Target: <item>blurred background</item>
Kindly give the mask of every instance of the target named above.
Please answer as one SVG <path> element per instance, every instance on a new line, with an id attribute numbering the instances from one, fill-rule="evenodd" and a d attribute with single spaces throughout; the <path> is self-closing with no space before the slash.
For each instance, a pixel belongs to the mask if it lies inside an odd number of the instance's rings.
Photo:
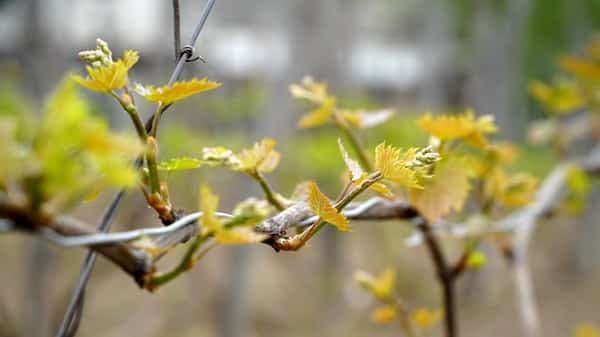
<path id="1" fill-rule="evenodd" d="M 426 134 L 414 127 L 414 119 L 425 111 L 444 112 L 472 106 L 479 114 L 494 113 L 503 136 L 522 145 L 521 167 L 543 178 L 556 160 L 549 149 L 526 145 L 527 122 L 544 115 L 527 95 L 527 82 L 533 79 L 549 80 L 557 71 L 556 58 L 563 53 L 578 53 L 600 25 L 600 0 L 262 0 L 246 1 L 218 0 L 195 49 L 208 61 L 187 64 L 183 77 L 204 76 L 225 83 L 221 89 L 179 103 L 165 116 L 161 132 L 161 158 L 199 154 L 203 146 L 223 145 L 237 150 L 267 136 L 276 138 L 283 157 L 279 169 L 269 177 L 278 191 L 289 196 L 296 183 L 313 178 L 332 196 L 341 188 L 342 162 L 337 148 L 335 128 L 297 130 L 295 124 L 306 107 L 291 99 L 287 87 L 307 74 L 326 81 L 345 107 L 392 107 L 398 112 L 391 121 L 360 135 L 370 147 L 384 140 L 400 146 L 426 144 Z M 398 326 L 371 323 L 369 313 L 375 303 L 351 281 L 357 268 L 376 273 L 391 265 L 399 272 L 397 291 L 413 307 L 439 308 L 439 293 L 430 263 L 422 247 L 409 248 L 403 243 L 411 228 L 406 223 L 357 224 L 349 235 L 326 230 L 298 253 L 274 253 L 268 246 L 218 248 L 187 274 L 153 294 L 142 291 L 125 275 L 101 258 L 89 284 L 80 337 L 195 336 L 249 337 L 259 336 L 398 336 Z M 83 71 L 76 52 L 94 47 L 97 36 L 107 40 L 118 57 L 125 48 L 139 50 L 142 59 L 133 70 L 134 82 L 165 84 L 174 65 L 171 0 L 0 0 L 0 82 L 23 91 L 39 106 L 65 73 Z M 595 191 L 581 214 L 560 216 L 544 222 L 534 236 L 531 259 L 544 336 L 571 336 L 574 325 L 589 321 L 600 325 L 600 229 L 597 225 L 599 193 Z M 53 336 L 66 308 L 85 250 L 62 249 L 23 235 L 11 234 L 0 237 L 0 261 L 2 280 L 0 291 L 0 337 L 32 337 Z M 459 284 L 461 336 L 517 336 L 521 334 L 509 267 L 494 249 L 484 246 L 489 261 L 481 270 L 469 272 Z M 197 209 L 199 184 L 207 181 L 221 196 L 224 210 L 260 190 L 244 176 L 218 169 L 173 173 L 169 178 L 176 207 Z M 129 195 L 114 227 L 116 231 L 159 224 L 136 190 Z M 115 129 L 131 128 L 124 113 L 108 98 L 89 92 L 99 114 L 107 115 Z M 204 5 L 204 1 L 182 0 L 182 38 L 185 43 Z M 94 224 L 112 192 L 104 192 L 96 201 L 82 205 L 74 214 Z M 458 255 L 460 244 L 450 241 L 446 247 L 452 256 Z M 175 256 L 160 263 L 164 268 L 175 262 Z M 142 109 L 148 115 L 152 109 L 146 104 Z M 434 328 L 432 336 L 442 334 Z"/>

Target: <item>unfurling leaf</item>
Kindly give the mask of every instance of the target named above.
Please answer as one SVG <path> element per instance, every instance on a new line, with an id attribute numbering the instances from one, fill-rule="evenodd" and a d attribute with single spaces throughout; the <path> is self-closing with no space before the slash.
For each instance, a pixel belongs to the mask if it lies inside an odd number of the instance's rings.
<path id="1" fill-rule="evenodd" d="M 249 172 L 259 171 L 260 172 L 272 172 L 277 166 L 280 159 L 280 155 L 274 148 L 276 144 L 275 140 L 268 138 L 266 138 L 255 144 L 251 149 L 244 149 L 236 156 L 240 163 L 233 169 Z"/>
<path id="2" fill-rule="evenodd" d="M 151 102 L 160 102 L 163 104 L 169 104 L 199 93 L 220 87 L 222 84 L 218 82 L 210 81 L 206 77 L 201 79 L 195 78 L 185 81 L 178 81 L 170 86 L 166 85 L 162 87 L 149 86 L 145 87 L 136 84 L 135 90 L 136 92 Z"/>
<path id="3" fill-rule="evenodd" d="M 416 171 L 406 166 L 409 160 L 413 159 L 417 149 L 411 149 L 404 153 L 399 149 L 397 149 L 392 146 L 382 143 L 375 148 L 375 167 L 382 175 L 386 179 L 396 182 L 405 187 L 416 188 L 418 189 L 423 187 L 419 183 Z"/>
<path id="4" fill-rule="evenodd" d="M 345 216 L 337 211 L 332 205 L 328 197 L 321 192 L 315 182 L 310 182 L 308 190 L 308 204 L 311 210 L 316 214 L 324 221 L 332 224 L 341 231 L 345 231 L 349 230 L 349 223 Z"/>
<path id="5" fill-rule="evenodd" d="M 369 273 L 364 271 L 360 271 L 356 272 L 354 276 L 354 280 L 362 287 L 369 291 L 376 297 L 381 300 L 385 301 L 391 299 L 393 296 L 393 289 L 395 282 L 395 273 L 393 269 L 388 268 L 375 277 Z"/>
<path id="6" fill-rule="evenodd" d="M 188 157 L 181 157 L 179 158 L 173 158 L 167 161 L 162 161 L 158 167 L 159 170 L 168 171 L 174 171 L 194 169 L 200 168 L 202 166 L 207 163 L 204 160 L 196 158 Z"/>
<path id="7" fill-rule="evenodd" d="M 230 168 L 235 167 L 239 165 L 239 160 L 234 154 L 232 150 L 222 147 L 206 147 L 202 149 L 202 160 L 206 162 L 209 166 L 224 166 Z"/>
<path id="8" fill-rule="evenodd" d="M 345 164 L 347 168 L 351 174 L 351 179 L 353 182 L 358 180 L 362 178 L 364 174 L 363 170 L 358 162 L 351 158 L 345 149 L 342 142 L 340 138 L 338 138 L 338 144 Z"/>
<path id="9" fill-rule="evenodd" d="M 491 115 L 486 115 L 476 118 L 472 110 L 467 110 L 464 114 L 453 116 L 444 115 L 435 117 L 428 113 L 423 116 L 418 122 L 418 125 L 432 135 L 442 140 L 448 140 L 461 139 L 470 144 L 482 148 L 487 145 L 486 134 L 495 133 L 497 129 L 494 123 L 494 117 Z"/>
<path id="10" fill-rule="evenodd" d="M 369 128 L 377 126 L 384 123 L 392 117 L 394 113 L 394 109 L 381 109 L 383 110 L 371 111 L 361 111 L 341 110 L 341 116 L 344 120 L 357 127 L 362 128 Z"/>
<path id="11" fill-rule="evenodd" d="M 328 121 L 334 110 L 336 105 L 336 101 L 335 97 L 328 97 L 322 105 L 312 110 L 301 118 L 298 123 L 298 127 L 303 128 L 310 128 L 319 126 L 324 124 Z"/>
<path id="12" fill-rule="evenodd" d="M 216 217 L 215 213 L 217 209 L 219 201 L 219 197 L 211 191 L 211 189 L 206 185 L 201 186 L 201 201 L 200 208 L 203 212 L 202 219 L 202 223 L 207 231 L 212 232 L 219 232 L 222 228 L 222 224 L 220 220 Z"/>
<path id="13" fill-rule="evenodd" d="M 535 193 L 538 181 L 537 178 L 526 173 L 519 173 L 512 175 L 508 175 L 505 171 L 500 168 L 496 168 L 490 172 L 484 182 L 483 189 L 485 197 L 491 200 L 497 200 L 507 206 L 511 206 L 516 207 L 525 205 L 531 201 Z"/>
<path id="14" fill-rule="evenodd" d="M 411 318 L 415 325 L 423 329 L 426 329 L 432 327 L 440 321 L 442 317 L 442 310 L 438 309 L 432 310 L 425 308 L 421 308 L 414 311 Z"/>
<path id="15" fill-rule="evenodd" d="M 390 189 L 383 183 L 378 182 L 373 184 L 369 186 L 370 189 L 378 193 L 382 196 L 386 198 L 392 198 L 395 196 L 394 195 Z"/>
<path id="16" fill-rule="evenodd" d="M 534 81 L 529 84 L 529 91 L 533 97 L 539 101 L 549 112 L 560 114 L 574 112 L 578 109 L 584 106 L 585 102 L 584 94 L 581 91 L 576 82 L 564 79 L 558 79 L 553 84 L 549 85 L 539 81 Z"/>
<path id="17" fill-rule="evenodd" d="M 470 189 L 469 176 L 469 172 L 464 162 L 455 158 L 451 158 L 440 162 L 437 166 L 434 175 L 427 183 L 424 190 L 411 190 L 410 196 L 412 204 L 430 221 L 435 221 L 444 216 L 453 210 L 458 211 L 462 210 Z"/>
<path id="18" fill-rule="evenodd" d="M 72 78 L 81 85 L 91 90 L 102 92 L 107 92 L 124 87 L 128 81 L 128 72 L 130 68 L 138 62 L 139 56 L 137 51 L 130 50 L 126 50 L 122 59 L 113 62 L 112 55 L 108 46 L 104 41 L 97 39 L 97 50 L 91 51 L 85 51 L 80 53 L 81 58 L 91 64 L 86 67 L 88 75 L 85 79 L 78 75 L 73 75 Z"/>
<path id="19" fill-rule="evenodd" d="M 329 98 L 327 84 L 324 82 L 315 82 L 313 78 L 309 76 L 305 76 L 302 80 L 300 84 L 294 84 L 290 85 L 289 90 L 293 97 L 300 99 L 304 99 L 316 104 L 323 104 Z"/>
<path id="20" fill-rule="evenodd" d="M 371 315 L 371 319 L 375 322 L 380 323 L 386 323 L 394 320 L 397 316 L 397 312 L 396 308 L 392 305 L 383 305 L 378 307 L 373 311 Z"/>

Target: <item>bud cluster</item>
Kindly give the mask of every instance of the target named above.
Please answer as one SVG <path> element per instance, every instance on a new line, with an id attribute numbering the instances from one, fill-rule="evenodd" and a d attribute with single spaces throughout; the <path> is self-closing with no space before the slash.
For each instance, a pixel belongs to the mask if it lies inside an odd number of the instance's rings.
<path id="1" fill-rule="evenodd" d="M 89 63 L 92 67 L 96 67 L 105 66 L 113 63 L 112 52 L 109 48 L 107 43 L 101 39 L 98 38 L 96 41 L 96 50 L 87 50 L 79 52 L 78 54 L 81 59 L 87 63 Z"/>
<path id="2" fill-rule="evenodd" d="M 413 168 L 420 168 L 429 166 L 433 164 L 441 159 L 439 153 L 435 151 L 431 145 L 430 145 L 420 150 L 415 154 L 414 158 L 406 163 L 406 167 Z"/>

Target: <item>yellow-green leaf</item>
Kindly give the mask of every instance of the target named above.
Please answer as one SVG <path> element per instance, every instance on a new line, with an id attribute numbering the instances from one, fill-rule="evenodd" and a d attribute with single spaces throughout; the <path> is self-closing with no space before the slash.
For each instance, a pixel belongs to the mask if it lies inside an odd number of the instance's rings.
<path id="1" fill-rule="evenodd" d="M 372 190 L 378 193 L 382 196 L 386 198 L 393 198 L 394 196 L 393 192 L 383 183 L 381 183 L 377 182 L 379 183 L 375 183 L 368 187 Z"/>
<path id="2" fill-rule="evenodd" d="M 364 288 L 372 293 L 376 297 L 381 300 L 385 301 L 391 299 L 393 296 L 393 290 L 396 278 L 394 270 L 390 268 L 388 268 L 375 277 L 369 273 L 364 271 L 359 271 L 355 273 L 354 278 L 357 283 Z"/>
<path id="3" fill-rule="evenodd" d="M 442 317 L 442 310 L 438 309 L 432 310 L 425 308 L 419 308 L 412 313 L 412 320 L 416 326 L 421 327 L 419 328 L 426 329 L 432 327 L 440 321 Z"/>
<path id="4" fill-rule="evenodd" d="M 92 65 L 86 67 L 88 75 L 85 79 L 78 75 L 73 75 L 72 78 L 81 85 L 91 90 L 102 92 L 107 92 L 124 87 L 128 81 L 128 70 L 136 64 L 139 59 L 138 52 L 133 50 L 126 50 L 123 56 L 123 58 L 113 62 L 110 56 L 110 51 L 105 42 L 98 40 L 102 42 L 106 49 L 107 54 L 105 55 L 104 62 L 92 62 Z"/>
<path id="5" fill-rule="evenodd" d="M 302 80 L 300 84 L 294 84 L 290 85 L 289 90 L 293 97 L 300 99 L 304 99 L 312 102 L 316 104 L 323 104 L 328 98 L 328 88 L 326 82 L 315 82 L 313 78 L 309 76 L 305 76 Z"/>
<path id="6" fill-rule="evenodd" d="M 203 185 L 201 189 L 201 203 L 200 207 L 203 213 L 202 218 L 202 223 L 207 231 L 215 233 L 221 230 L 222 224 L 215 214 L 217 210 L 219 199 L 217 195 L 213 193 L 207 185 Z"/>
<path id="7" fill-rule="evenodd" d="M 243 150 L 235 156 L 239 160 L 239 164 L 233 169 L 250 172 L 254 171 L 267 172 L 273 171 L 278 165 L 280 158 L 280 154 L 274 150 L 276 143 L 274 139 L 266 138 L 255 144 L 252 148 Z"/>
<path id="8" fill-rule="evenodd" d="M 351 179 L 353 182 L 359 180 L 363 177 L 364 173 L 359 163 L 350 157 L 344 147 L 342 142 L 340 138 L 338 138 L 338 142 L 339 148 L 343 158 L 345 164 L 347 168 L 351 174 Z"/>
<path id="9" fill-rule="evenodd" d="M 377 126 L 384 123 L 392 117 L 394 113 L 394 109 L 381 109 L 383 110 L 371 111 L 366 111 L 358 110 L 360 111 L 345 110 L 341 111 L 341 115 L 344 120 L 357 127 L 362 128 L 369 128 Z"/>
<path id="10" fill-rule="evenodd" d="M 410 197 L 412 203 L 428 220 L 433 222 L 444 216 L 453 210 L 456 211 L 461 211 L 469 194 L 470 187 L 469 178 L 469 171 L 463 161 L 455 158 L 451 158 L 440 162 L 437 166 L 433 176 L 426 184 L 424 190 L 411 190 Z"/>
<path id="11" fill-rule="evenodd" d="M 315 182 L 309 182 L 308 199 L 308 204 L 311 210 L 319 216 L 323 220 L 335 226 L 341 231 L 345 231 L 349 230 L 349 223 L 345 216 L 337 211 L 332 205 L 329 199 L 319 189 Z"/>
<path id="12" fill-rule="evenodd" d="M 406 167 L 407 160 L 413 158 L 416 150 L 412 149 L 403 155 L 402 151 L 384 143 L 380 143 L 375 150 L 375 167 L 382 175 L 386 179 L 396 182 L 405 187 L 414 188 L 422 188 L 418 180 L 416 171 L 410 168 Z"/>
<path id="13" fill-rule="evenodd" d="M 166 85 L 161 87 L 150 86 L 144 87 L 137 84 L 135 88 L 136 92 L 151 102 L 160 102 L 163 104 L 169 104 L 199 93 L 220 87 L 222 84 L 218 82 L 210 81 L 205 77 L 201 79 L 195 78 L 185 81 L 178 81 L 170 86 Z"/>
<path id="14" fill-rule="evenodd" d="M 464 114 L 451 116 L 443 115 L 434 117 L 429 113 L 425 114 L 418 122 L 418 125 L 432 135 L 442 140 L 446 140 L 461 139 L 468 143 L 478 147 L 484 147 L 488 144 L 485 135 L 493 133 L 497 131 L 494 121 L 493 115 L 486 115 L 476 118 L 472 110 L 467 110 Z"/>
<path id="15" fill-rule="evenodd" d="M 167 161 L 162 161 L 158 167 L 159 170 L 168 171 L 173 171 L 195 169 L 199 168 L 207 163 L 204 160 L 196 158 L 190 157 L 180 157 L 178 158 L 173 158 Z"/>
<path id="16" fill-rule="evenodd" d="M 584 95 L 581 91 L 576 82 L 564 79 L 559 79 L 550 85 L 544 83 L 540 81 L 532 81 L 529 85 L 529 93 L 536 99 L 550 112 L 561 114 L 578 111 L 577 110 L 585 105 L 585 99 Z"/>
<path id="17" fill-rule="evenodd" d="M 380 323 L 386 323 L 394 320 L 397 316 L 397 312 L 396 308 L 392 305 L 383 305 L 378 307 L 373 311 L 371 315 L 371 319 L 375 322 Z"/>
<path id="18" fill-rule="evenodd" d="M 303 128 L 310 128 L 319 126 L 324 124 L 328 121 L 334 110 L 336 105 L 336 97 L 328 97 L 325 102 L 315 109 L 312 110 L 301 118 L 298 123 L 298 127 Z"/>

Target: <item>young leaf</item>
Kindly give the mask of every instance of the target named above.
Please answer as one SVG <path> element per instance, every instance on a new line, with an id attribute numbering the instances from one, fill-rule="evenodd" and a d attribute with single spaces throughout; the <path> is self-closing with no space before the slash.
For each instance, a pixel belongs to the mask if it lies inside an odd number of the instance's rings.
<path id="1" fill-rule="evenodd" d="M 306 114 L 300 119 L 298 123 L 298 127 L 303 128 L 310 128 L 319 126 L 324 124 L 328 121 L 334 110 L 336 105 L 336 97 L 328 97 L 322 105 Z"/>
<path id="2" fill-rule="evenodd" d="M 577 110 L 585 105 L 585 100 L 584 95 L 581 90 L 577 85 L 576 82 L 564 79 L 558 79 L 553 84 L 549 85 L 539 81 L 532 81 L 529 85 L 529 93 L 536 99 L 550 112 L 561 114 L 573 112 Z"/>
<path id="3" fill-rule="evenodd" d="M 199 93 L 220 87 L 222 84 L 218 82 L 209 81 L 206 77 L 201 79 L 195 78 L 185 81 L 178 81 L 170 86 L 166 85 L 158 88 L 154 86 L 150 86 L 144 87 L 140 85 L 135 85 L 135 91 L 146 99 L 151 102 L 160 102 L 163 104 L 169 104 Z"/>
<path id="4" fill-rule="evenodd" d="M 433 177 L 427 183 L 424 190 L 411 190 L 410 197 L 412 203 L 428 220 L 433 222 L 452 211 L 459 211 L 462 209 L 470 189 L 469 176 L 469 172 L 465 164 L 460 160 L 455 158 L 451 158 L 440 162 L 437 166 Z"/>
<path id="5" fill-rule="evenodd" d="M 414 311 L 412 315 L 412 320 L 416 326 L 421 327 L 419 328 L 426 329 L 432 327 L 440 321 L 442 317 L 442 310 L 438 309 L 432 310 L 425 308 L 421 308 Z"/>
<path id="6" fill-rule="evenodd" d="M 340 138 L 338 138 L 338 143 L 342 156 L 347 168 L 351 174 L 351 179 L 353 182 L 358 180 L 362 178 L 364 175 L 364 173 L 359 163 L 350 157 L 346 150 L 345 149 L 342 142 Z"/>
<path id="7" fill-rule="evenodd" d="M 368 273 L 363 271 L 359 271 L 355 274 L 354 278 L 357 283 L 362 287 L 369 291 L 375 296 L 379 299 L 385 301 L 391 299 L 393 296 L 393 289 L 395 282 L 396 277 L 393 269 L 388 268 L 375 277 Z"/>
<path id="8" fill-rule="evenodd" d="M 335 226 L 341 231 L 345 231 L 349 230 L 349 223 L 345 216 L 337 211 L 332 205 L 326 195 L 321 192 L 315 182 L 311 182 L 309 186 L 308 197 L 308 204 L 311 210 L 324 220 L 326 222 L 330 223 Z"/>
<path id="9" fill-rule="evenodd" d="M 236 156 L 240 162 L 233 169 L 249 172 L 255 171 L 266 172 L 271 172 L 277 167 L 280 158 L 280 154 L 274 150 L 276 143 L 274 139 L 266 138 L 256 144 L 250 149 L 244 149 Z"/>
<path id="10" fill-rule="evenodd" d="M 396 308 L 392 305 L 386 305 L 388 304 L 377 307 L 371 314 L 371 318 L 374 322 L 381 323 L 386 323 L 394 320 L 397 316 L 397 312 Z"/>
<path id="11" fill-rule="evenodd" d="M 383 110 L 371 111 L 357 111 L 345 110 L 341 111 L 341 115 L 344 120 L 357 127 L 362 128 L 369 128 L 374 127 L 380 125 L 384 123 L 392 117 L 394 113 L 394 109 L 381 109 Z"/>
<path id="12" fill-rule="evenodd" d="M 95 65 L 87 66 L 86 68 L 88 75 L 85 79 L 78 75 L 73 75 L 72 78 L 81 85 L 91 90 L 102 92 L 107 92 L 124 87 L 128 81 L 128 70 L 136 64 L 139 59 L 137 51 L 130 50 L 126 50 L 122 59 L 117 60 L 116 62 L 108 61 L 108 64 L 100 63 L 92 63 Z"/>
<path id="13" fill-rule="evenodd" d="M 163 161 L 159 164 L 158 169 L 165 171 L 174 171 L 194 169 L 200 168 L 202 166 L 207 163 L 204 160 L 196 158 L 188 157 L 180 157 L 178 158 L 173 158 L 167 161 Z"/>
<path id="14" fill-rule="evenodd" d="M 217 210 L 219 199 L 217 195 L 216 196 L 206 184 L 201 187 L 201 203 L 200 207 L 203 213 L 202 218 L 202 223 L 205 227 L 206 231 L 215 233 L 220 231 L 222 228 L 222 224 L 220 220 L 214 215 Z"/>
<path id="15" fill-rule="evenodd" d="M 386 198 L 392 198 L 395 196 L 394 195 L 390 189 L 383 183 L 377 182 L 379 183 L 375 183 L 368 187 L 372 190 L 378 193 L 382 196 Z"/>
<path id="16" fill-rule="evenodd" d="M 422 188 L 418 181 L 416 172 L 406 166 L 407 158 L 412 157 L 410 154 L 417 151 L 411 150 L 403 154 L 402 151 L 384 143 L 380 143 L 375 150 L 375 167 L 382 175 L 386 179 L 396 182 L 405 187 L 416 188 Z"/>
<path id="17" fill-rule="evenodd" d="M 493 115 L 484 115 L 476 119 L 472 110 L 467 110 L 464 114 L 453 116 L 449 116 L 445 115 L 434 117 L 429 113 L 425 114 L 418 122 L 418 125 L 432 135 L 442 140 L 446 140 L 461 139 L 470 144 L 482 148 L 487 145 L 486 134 L 493 133 L 497 131 L 494 121 Z"/>
<path id="18" fill-rule="evenodd" d="M 289 90 L 293 97 L 300 99 L 304 99 L 316 104 L 323 104 L 328 98 L 328 88 L 326 82 L 315 82 L 313 78 L 309 76 L 305 76 L 302 80 L 300 84 L 294 84 L 290 85 Z"/>
<path id="19" fill-rule="evenodd" d="M 516 207 L 525 205 L 530 202 L 534 195 L 538 179 L 526 173 L 518 173 L 513 175 L 509 175 L 502 169 L 498 167 L 490 172 L 484 181 L 483 189 L 485 197 L 491 200 L 497 200 L 508 206 L 512 206 Z"/>

